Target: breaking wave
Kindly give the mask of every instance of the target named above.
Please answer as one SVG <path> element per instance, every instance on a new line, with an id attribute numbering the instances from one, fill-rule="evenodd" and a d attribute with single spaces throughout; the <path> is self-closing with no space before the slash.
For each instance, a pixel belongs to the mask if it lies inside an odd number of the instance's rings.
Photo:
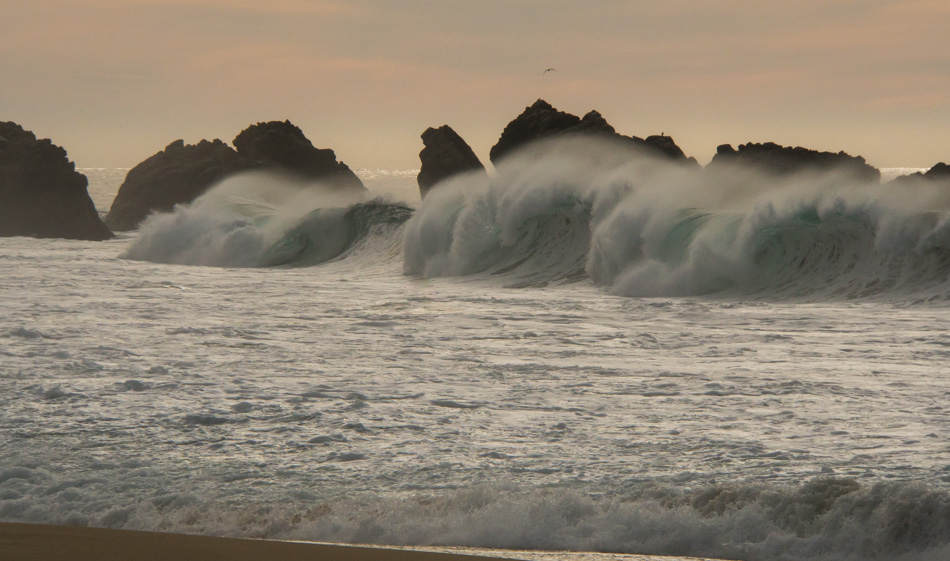
<path id="1" fill-rule="evenodd" d="M 79 480 L 59 484 L 36 501 L 0 499 L 0 517 L 12 520 L 219 535 L 328 542 L 410 546 L 452 546 L 511 549 L 650 554 L 759 561 L 936 561 L 946 559 L 950 549 L 950 494 L 923 485 L 894 482 L 865 485 L 849 478 L 816 478 L 796 486 L 738 483 L 688 489 L 668 482 L 631 483 L 617 493 L 594 493 L 571 487 L 526 487 L 496 483 L 451 490 L 389 495 L 350 493 L 320 498 L 318 490 L 301 490 L 299 495 L 278 504 L 249 502 L 221 503 L 211 497 L 159 494 L 152 499 L 97 503 L 102 510 L 78 512 L 71 500 L 78 489 L 86 495 L 110 484 L 104 479 Z M 35 477 L 28 467 L 0 472 L 0 481 L 15 480 L 25 485 Z M 57 497 L 66 497 L 60 506 Z"/>
<path id="2" fill-rule="evenodd" d="M 502 162 L 493 176 L 475 175 L 452 179 L 432 190 L 406 227 L 405 272 L 428 277 L 474 275 L 484 277 L 503 276 L 507 285 L 532 284 L 587 278 L 614 294 L 628 296 L 687 296 L 717 294 L 733 296 L 790 299 L 856 298 L 890 296 L 946 299 L 950 294 L 950 190 L 940 185 L 885 186 L 858 182 L 845 174 L 804 175 L 779 179 L 740 169 L 708 171 L 649 160 L 632 161 L 609 146 L 587 140 L 545 145 Z"/>
<path id="3" fill-rule="evenodd" d="M 708 170 L 644 158 L 633 159 L 610 143 L 576 139 L 536 144 L 500 163 L 493 173 L 455 176 L 432 190 L 415 212 L 405 204 L 333 194 L 313 185 L 300 185 L 285 177 L 256 173 L 230 178 L 190 204 L 149 218 L 123 257 L 163 263 L 233 267 L 309 266 L 346 261 L 359 255 L 360 264 L 384 264 L 393 271 L 401 259 L 404 274 L 426 277 L 463 277 L 511 287 L 531 287 L 588 281 L 615 295 L 636 297 L 713 296 L 804 300 L 886 298 L 915 301 L 950 298 L 950 189 L 945 185 L 908 184 L 891 186 L 856 182 L 852 177 L 834 172 L 778 179 L 742 169 Z"/>
<path id="4" fill-rule="evenodd" d="M 358 195 L 344 194 L 322 189 L 319 184 L 303 184 L 291 178 L 270 173 L 250 173 L 230 178 L 213 188 L 190 204 L 177 206 L 172 213 L 154 214 L 145 221 L 131 246 L 122 254 L 123 258 L 164 263 L 233 267 L 311 266 L 328 262 L 355 251 L 373 237 L 394 238 L 393 233 L 410 217 L 411 209 L 403 204 L 387 202 L 380 199 L 364 201 Z"/>

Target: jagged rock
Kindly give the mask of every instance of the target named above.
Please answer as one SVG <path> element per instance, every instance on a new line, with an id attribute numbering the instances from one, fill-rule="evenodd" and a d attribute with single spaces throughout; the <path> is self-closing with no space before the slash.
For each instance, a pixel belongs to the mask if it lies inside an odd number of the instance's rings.
<path id="1" fill-rule="evenodd" d="M 930 168 L 924 175 L 925 178 L 940 180 L 950 179 L 950 165 L 940 162 Z"/>
<path id="2" fill-rule="evenodd" d="M 897 177 L 888 184 L 892 185 L 906 185 L 921 182 L 927 183 L 944 182 L 950 183 L 950 165 L 941 162 L 936 164 L 924 173 L 918 172 L 911 174 Z"/>
<path id="3" fill-rule="evenodd" d="M 316 149 L 300 129 L 289 121 L 272 121 L 249 126 L 234 138 L 233 145 L 245 161 L 249 168 L 277 169 L 297 174 L 310 179 L 327 181 L 338 188 L 363 190 L 364 186 L 355 174 L 342 162 L 338 162 L 333 149 Z"/>
<path id="4" fill-rule="evenodd" d="M 420 135 L 425 146 L 419 155 L 421 163 L 421 168 L 417 177 L 420 193 L 423 198 L 433 186 L 447 178 L 460 173 L 477 170 L 484 170 L 484 167 L 469 145 L 448 125 L 444 125 L 436 129 L 430 127 Z"/>
<path id="5" fill-rule="evenodd" d="M 246 169 L 246 164 L 236 151 L 220 140 L 211 141 L 203 140 L 195 145 L 186 145 L 181 139 L 171 143 L 162 151 L 148 158 L 130 170 L 121 186 L 105 220 L 106 224 L 115 231 L 124 231 L 134 229 L 153 211 L 169 212 L 175 205 L 192 201 L 213 185 L 229 175 Z"/>
<path id="6" fill-rule="evenodd" d="M 671 159 L 678 160 L 686 160 L 687 158 L 681 148 L 676 145 L 672 138 L 661 134 L 650 136 L 645 139 L 645 142 L 656 150 L 663 153 Z"/>
<path id="7" fill-rule="evenodd" d="M 589 112 L 582 118 L 556 109 L 544 100 L 539 99 L 507 125 L 498 141 L 490 152 L 491 162 L 497 162 L 513 151 L 533 141 L 560 135 L 580 135 L 595 136 L 617 140 L 644 154 L 649 154 L 695 164 L 695 160 L 687 158 L 669 135 L 651 136 L 647 140 L 634 136 L 621 135 L 595 110 Z"/>
<path id="8" fill-rule="evenodd" d="M 167 212 L 178 204 L 191 202 L 212 186 L 227 177 L 240 172 L 259 169 L 271 169 L 287 172 L 343 189 L 365 190 L 362 183 L 344 163 L 338 162 L 332 149 L 316 149 L 297 127 L 288 121 L 253 124 L 237 135 L 233 142 L 237 151 L 220 140 L 209 141 L 203 140 L 195 145 L 187 145 L 180 139 L 130 170 L 106 218 L 106 222 L 114 231 L 134 230 L 152 211 Z"/>
<path id="9" fill-rule="evenodd" d="M 846 173 L 861 181 L 870 182 L 880 182 L 880 171 L 866 163 L 863 157 L 850 155 L 844 152 L 822 152 L 801 147 L 785 147 L 772 142 L 740 144 L 737 150 L 728 144 L 720 145 L 707 169 L 712 170 L 731 165 L 740 166 L 756 170 L 773 175 L 788 175 L 804 172 L 820 172 L 837 171 Z"/>
<path id="10" fill-rule="evenodd" d="M 542 99 L 538 99 L 535 103 L 526 109 L 506 126 L 498 141 L 491 149 L 489 155 L 491 161 L 496 163 L 506 155 L 519 147 L 538 139 L 562 132 L 578 124 L 581 120 L 577 116 L 559 111 Z"/>
<path id="11" fill-rule="evenodd" d="M 37 139 L 33 133 L 12 122 L 0 122 L 0 236 L 28 236 L 44 238 L 61 238 L 91 240 L 111 239 L 112 234 L 100 218 L 87 190 L 88 184 L 87 178 L 75 170 L 75 164 L 68 159 L 67 152 L 47 139 Z"/>

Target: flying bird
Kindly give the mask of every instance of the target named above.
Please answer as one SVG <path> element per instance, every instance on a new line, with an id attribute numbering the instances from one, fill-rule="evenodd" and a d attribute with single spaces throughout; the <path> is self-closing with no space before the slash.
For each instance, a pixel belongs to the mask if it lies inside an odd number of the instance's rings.
<path id="1" fill-rule="evenodd" d="M 558 71 L 554 68 L 548 68 L 541 74 L 544 75 L 549 72 L 554 71 L 554 72 Z"/>

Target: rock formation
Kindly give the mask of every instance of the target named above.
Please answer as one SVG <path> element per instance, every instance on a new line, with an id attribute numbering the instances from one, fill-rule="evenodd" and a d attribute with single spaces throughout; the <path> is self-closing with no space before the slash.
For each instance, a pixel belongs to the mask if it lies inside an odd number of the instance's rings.
<path id="1" fill-rule="evenodd" d="M 105 222 L 115 231 L 134 230 L 152 211 L 170 211 L 175 205 L 190 202 L 202 194 L 213 185 L 233 174 L 249 170 L 270 169 L 292 173 L 308 179 L 317 180 L 340 189 L 365 189 L 359 179 L 344 163 L 338 162 L 332 149 L 316 149 L 298 127 L 288 122 L 274 121 L 252 125 L 237 135 L 233 142 L 236 150 L 219 140 L 210 141 L 204 140 L 195 145 L 187 145 L 180 139 L 130 170 L 116 197 Z"/>
<path id="2" fill-rule="evenodd" d="M 880 181 L 880 171 L 869 164 L 860 156 L 851 156 L 843 152 L 834 153 L 817 151 L 800 147 L 786 147 L 770 142 L 765 143 L 750 143 L 739 145 L 738 150 L 726 143 L 717 147 L 717 153 L 707 167 L 708 171 L 731 165 L 740 166 L 779 176 L 805 172 L 824 172 L 837 171 L 846 173 L 856 180 L 875 183 Z"/>
<path id="3" fill-rule="evenodd" d="M 75 170 L 75 165 L 68 160 L 67 152 L 47 139 L 38 140 L 33 133 L 12 122 L 0 122 L 0 236 L 28 236 L 44 238 L 61 238 L 91 240 L 111 239 L 112 234 L 100 218 L 87 190 L 88 182 L 86 177 Z"/>
<path id="4" fill-rule="evenodd" d="M 181 139 L 171 143 L 162 151 L 148 158 L 130 170 L 117 195 L 105 220 L 107 225 L 115 231 L 134 230 L 145 217 L 153 211 L 168 212 L 177 204 L 190 202 L 206 191 L 209 187 L 231 174 L 244 170 L 246 166 L 237 152 L 219 140 L 210 141 L 204 140 L 195 145 L 186 145 Z"/>
<path id="5" fill-rule="evenodd" d="M 420 135 L 425 146 L 419 155 L 421 163 L 421 168 L 417 178 L 421 196 L 424 198 L 429 191 L 434 185 L 447 178 L 460 173 L 477 170 L 484 170 L 484 167 L 468 144 L 448 125 L 444 125 L 436 129 L 430 127 Z"/>
<path id="6" fill-rule="evenodd" d="M 643 153 L 695 164 L 695 160 L 687 158 L 671 137 L 662 135 L 649 137 L 645 140 L 635 136 L 625 136 L 617 133 L 598 111 L 591 111 L 582 118 L 556 109 L 540 98 L 506 126 L 499 139 L 490 152 L 490 160 L 496 163 L 515 150 L 533 141 L 560 135 L 582 135 L 603 137 L 618 140 Z"/>
<path id="7" fill-rule="evenodd" d="M 232 143 L 248 169 L 273 169 L 297 174 L 308 179 L 326 181 L 337 188 L 363 190 L 364 186 L 357 176 L 343 163 L 337 161 L 334 151 L 330 149 L 316 149 L 300 129 L 289 121 L 273 121 L 250 126 L 235 137 Z"/>
<path id="8" fill-rule="evenodd" d="M 950 183 L 950 165 L 940 162 L 931 167 L 928 171 L 924 173 L 918 172 L 911 174 L 897 177 L 888 184 L 892 185 L 899 186 L 907 185 L 919 182 L 928 183 L 942 182 Z"/>

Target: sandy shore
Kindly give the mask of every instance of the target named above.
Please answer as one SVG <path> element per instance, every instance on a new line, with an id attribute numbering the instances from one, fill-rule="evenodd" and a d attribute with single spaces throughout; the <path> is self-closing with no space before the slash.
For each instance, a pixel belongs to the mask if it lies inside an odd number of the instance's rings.
<path id="1" fill-rule="evenodd" d="M 0 523 L 0 561 L 253 561 L 268 560 L 293 561 L 464 561 L 494 559 L 522 559 L 536 561 L 568 560 L 573 561 L 675 561 L 683 558 L 585 553 L 511 551 L 507 550 L 477 550 L 458 548 L 445 548 L 440 551 L 295 542 L 199 536 L 195 535 L 63 526 L 11 523 Z"/>

